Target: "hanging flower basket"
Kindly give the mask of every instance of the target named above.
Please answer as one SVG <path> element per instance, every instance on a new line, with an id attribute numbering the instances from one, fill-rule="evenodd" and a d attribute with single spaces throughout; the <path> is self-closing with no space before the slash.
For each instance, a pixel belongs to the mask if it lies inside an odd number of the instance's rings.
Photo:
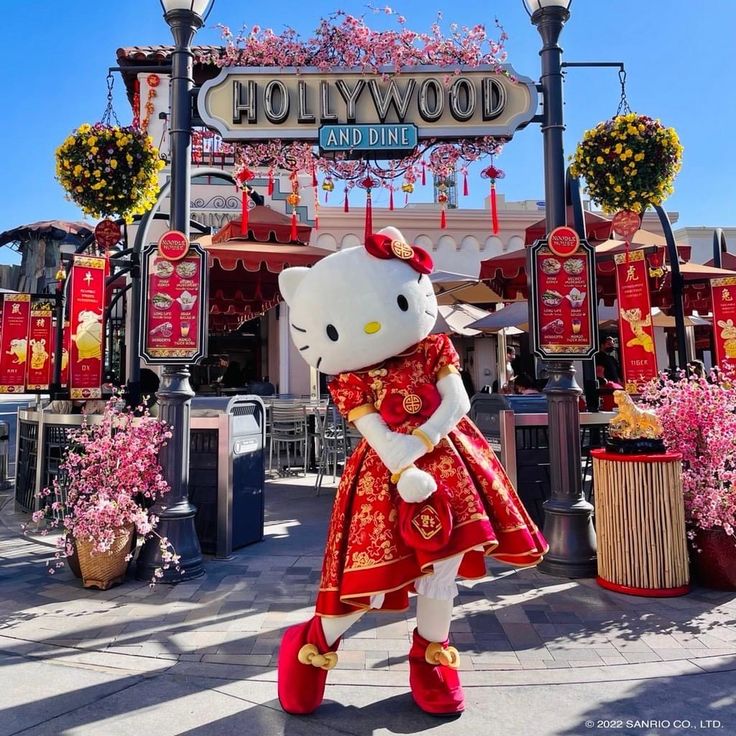
<path id="1" fill-rule="evenodd" d="M 598 124 L 594 129 L 586 131 L 572 158 L 571 174 L 585 179 L 591 199 L 608 212 L 627 210 L 641 213 L 650 205 L 659 205 L 673 190 L 673 180 L 681 166 L 682 147 L 675 129 L 663 126 L 658 120 L 628 112 Z"/>
<path id="2" fill-rule="evenodd" d="M 56 151 L 56 176 L 70 199 L 80 206 L 84 213 L 95 219 L 111 216 L 118 216 L 130 221 L 135 214 L 143 214 L 153 206 L 159 191 L 158 172 L 165 166 L 149 136 L 133 127 L 123 127 L 101 123 L 93 125 L 85 123 L 70 135 Z"/>

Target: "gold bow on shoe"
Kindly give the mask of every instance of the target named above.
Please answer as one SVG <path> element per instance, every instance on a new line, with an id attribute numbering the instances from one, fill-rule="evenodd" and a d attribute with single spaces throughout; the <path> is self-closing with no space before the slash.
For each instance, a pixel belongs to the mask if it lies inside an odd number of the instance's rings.
<path id="1" fill-rule="evenodd" d="M 301 647 L 298 653 L 298 661 L 303 664 L 310 665 L 326 670 L 332 669 L 337 663 L 338 657 L 336 652 L 326 652 L 324 655 L 320 653 L 316 646 L 308 643 Z"/>
<path id="2" fill-rule="evenodd" d="M 455 647 L 450 646 L 444 647 L 441 643 L 433 642 L 427 646 L 425 653 L 425 660 L 432 665 L 442 665 L 450 667 L 454 669 L 458 669 L 460 664 L 460 659 L 458 651 Z"/>

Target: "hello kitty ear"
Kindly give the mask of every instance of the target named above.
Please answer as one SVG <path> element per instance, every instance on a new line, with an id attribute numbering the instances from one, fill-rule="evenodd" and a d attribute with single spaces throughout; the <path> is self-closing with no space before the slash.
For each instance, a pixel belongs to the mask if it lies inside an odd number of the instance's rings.
<path id="1" fill-rule="evenodd" d="M 398 240 L 405 243 L 407 242 L 401 231 L 394 227 L 390 226 L 382 229 L 377 233 L 388 237 L 392 240 Z"/>
<path id="2" fill-rule="evenodd" d="M 287 304 L 291 304 L 295 294 L 299 286 L 309 271 L 307 267 L 292 267 L 284 270 L 280 273 L 278 278 L 279 290 L 283 298 Z"/>

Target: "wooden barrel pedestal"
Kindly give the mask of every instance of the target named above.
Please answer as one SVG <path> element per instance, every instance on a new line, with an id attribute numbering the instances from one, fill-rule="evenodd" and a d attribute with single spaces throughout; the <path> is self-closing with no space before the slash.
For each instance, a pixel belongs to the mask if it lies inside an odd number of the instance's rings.
<path id="1" fill-rule="evenodd" d="M 620 455 L 600 449 L 592 451 L 595 488 L 595 508 L 598 567 L 597 583 L 607 589 L 632 595 L 658 597 L 679 596 L 689 592 L 689 571 L 681 477 L 681 455 L 674 453 L 643 455 Z"/>

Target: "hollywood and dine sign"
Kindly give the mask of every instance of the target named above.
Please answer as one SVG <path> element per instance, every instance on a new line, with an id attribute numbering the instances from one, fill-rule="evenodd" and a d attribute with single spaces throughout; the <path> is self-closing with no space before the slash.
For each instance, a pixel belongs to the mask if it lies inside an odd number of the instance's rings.
<path id="1" fill-rule="evenodd" d="M 318 69 L 225 67 L 219 75 L 202 86 L 198 103 L 200 116 L 207 125 L 218 131 L 225 140 L 302 140 L 318 144 L 323 153 L 350 151 L 393 152 L 415 148 L 419 140 L 427 138 L 448 139 L 483 136 L 510 138 L 515 131 L 531 121 L 537 110 L 537 90 L 533 81 L 518 75 L 508 66 L 505 74 L 488 67 L 467 68 L 455 73 L 441 68 L 424 66 L 402 71 L 399 75 L 378 75 L 346 70 L 327 72 Z"/>

